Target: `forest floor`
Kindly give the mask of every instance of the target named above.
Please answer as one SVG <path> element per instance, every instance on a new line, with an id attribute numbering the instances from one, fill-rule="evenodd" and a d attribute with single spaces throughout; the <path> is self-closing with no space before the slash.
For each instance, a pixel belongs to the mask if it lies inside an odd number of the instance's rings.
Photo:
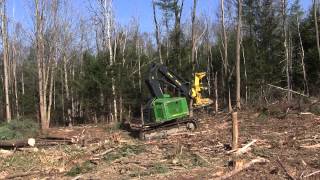
<path id="1" fill-rule="evenodd" d="M 110 127 L 96 126 L 88 126 L 58 129 L 51 129 L 55 133 L 62 132 L 84 134 L 86 141 L 80 144 L 62 145 L 57 145 L 49 147 L 40 147 L 29 150 L 16 150 L 11 153 L 0 153 L 0 179 L 10 178 L 25 179 L 37 178 L 68 179 L 188 179 L 215 179 L 229 173 L 233 170 L 232 163 L 234 156 L 230 151 L 231 143 L 231 117 L 224 112 L 215 116 L 201 115 L 200 127 L 194 132 L 179 133 L 163 139 L 146 141 L 141 141 L 131 136 L 129 132 Z M 244 170 L 232 176 L 232 179 L 296 179 L 307 176 L 312 173 L 320 170 L 320 117 L 312 114 L 307 115 L 287 113 L 285 117 L 276 117 L 259 112 L 244 111 L 239 114 L 240 146 L 242 147 L 253 140 L 256 140 L 249 151 L 236 158 L 245 164 L 251 160 L 260 157 L 268 160 L 268 162 L 255 164 Z M 310 176 L 320 178 L 320 173 Z"/>

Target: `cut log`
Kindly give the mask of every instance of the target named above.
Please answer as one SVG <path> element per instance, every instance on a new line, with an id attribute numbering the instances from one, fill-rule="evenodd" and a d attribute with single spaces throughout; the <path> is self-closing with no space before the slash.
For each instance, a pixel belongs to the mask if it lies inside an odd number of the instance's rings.
<path id="1" fill-rule="evenodd" d="M 109 149 L 101 153 L 97 154 L 94 155 L 94 157 L 104 156 L 105 155 L 113 151 L 115 148 L 110 148 L 112 149 Z"/>
<path id="2" fill-rule="evenodd" d="M 67 145 L 74 144 L 69 140 L 51 140 L 43 139 L 39 139 L 37 142 L 37 146 L 48 146 L 63 145 Z"/>
<path id="3" fill-rule="evenodd" d="M 16 140 L 10 140 L 0 141 L 0 147 L 3 148 L 17 148 L 22 147 L 33 146 L 31 147 L 35 146 L 36 141 L 35 140 L 34 138 L 28 138 L 30 139 Z"/>
<path id="4" fill-rule="evenodd" d="M 65 137 L 57 136 L 49 135 L 51 136 L 46 136 L 39 138 L 45 140 L 61 141 L 67 141 L 72 143 L 76 143 L 79 142 L 79 138 L 77 137 Z"/>

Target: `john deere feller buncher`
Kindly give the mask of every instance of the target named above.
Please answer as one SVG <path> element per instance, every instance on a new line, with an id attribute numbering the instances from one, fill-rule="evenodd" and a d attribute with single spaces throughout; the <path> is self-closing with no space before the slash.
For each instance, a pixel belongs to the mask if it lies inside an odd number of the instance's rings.
<path id="1" fill-rule="evenodd" d="M 202 107 L 206 107 L 213 103 L 212 99 L 202 97 L 202 91 L 206 89 L 202 84 L 201 81 L 205 76 L 206 72 L 195 73 L 194 76 L 193 84 L 191 85 L 172 71 L 170 71 L 164 64 L 153 63 L 150 67 L 148 76 L 145 81 L 152 96 L 152 97 L 147 103 L 143 112 L 143 120 L 138 123 L 131 123 L 131 128 L 139 131 L 139 135 L 141 139 L 150 139 L 156 137 L 161 137 L 169 135 L 178 131 L 182 131 L 187 129 L 194 130 L 198 125 L 196 117 L 190 117 L 190 113 L 188 105 L 191 100 L 192 103 L 192 109 L 198 109 Z M 164 92 L 162 86 L 164 84 L 174 87 L 178 93 L 176 97 L 172 97 L 168 94 Z"/>

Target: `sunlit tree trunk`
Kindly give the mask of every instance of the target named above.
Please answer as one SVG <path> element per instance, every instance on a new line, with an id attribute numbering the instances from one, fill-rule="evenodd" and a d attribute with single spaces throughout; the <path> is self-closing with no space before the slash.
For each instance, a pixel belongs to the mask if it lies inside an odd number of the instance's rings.
<path id="1" fill-rule="evenodd" d="M 70 93 L 68 78 L 67 62 L 66 51 L 63 56 L 63 69 L 64 79 L 64 83 L 66 98 L 67 106 L 66 104 L 67 112 L 67 118 L 68 126 L 72 126 L 71 108 Z"/>
<path id="2" fill-rule="evenodd" d="M 287 83 L 288 90 L 287 93 L 287 97 L 289 103 L 291 100 L 292 94 L 290 90 L 291 90 L 290 72 L 290 63 L 289 54 L 288 39 L 287 22 L 286 7 L 287 9 L 287 2 L 286 0 L 282 0 L 281 2 L 282 8 L 282 24 L 283 38 L 283 44 L 285 52 L 286 71 Z"/>
<path id="3" fill-rule="evenodd" d="M 35 0 L 35 7 L 36 27 L 36 56 L 37 62 L 38 76 L 39 106 L 40 119 L 42 130 L 48 129 L 49 127 L 49 123 L 47 118 L 47 114 L 45 96 L 46 94 L 44 86 L 45 82 L 45 77 L 44 55 L 44 38 L 43 31 L 44 22 L 43 17 L 44 3 L 43 1 Z"/>
<path id="4" fill-rule="evenodd" d="M 228 78 L 228 42 L 226 30 L 225 23 L 225 17 L 224 4 L 224 0 L 221 0 L 220 4 L 221 6 L 221 19 L 222 33 L 223 39 L 222 43 L 223 49 L 223 54 L 222 61 L 223 59 L 222 78 L 222 88 L 224 101 L 226 104 L 226 97 L 230 98 L 226 95 L 230 93 L 225 93 L 229 91 L 227 87 L 226 88 L 226 83 L 228 84 L 227 80 Z M 231 112 L 231 108 L 230 110 L 231 104 L 229 104 L 229 112 Z M 228 102 L 230 102 L 229 100 Z"/>
<path id="5" fill-rule="evenodd" d="M 111 68 L 113 68 L 114 60 L 114 56 L 113 52 L 111 36 L 112 20 L 112 0 L 104 0 L 104 9 L 105 27 L 106 35 L 108 51 L 109 51 L 109 61 Z M 113 104 L 113 121 L 117 121 L 117 105 L 116 94 L 115 83 L 115 79 L 113 75 L 113 70 L 111 70 L 111 79 L 112 83 L 111 88 L 112 88 Z"/>
<path id="6" fill-rule="evenodd" d="M 4 84 L 5 108 L 5 113 L 6 117 L 5 118 L 7 122 L 10 122 L 12 118 L 11 117 L 10 97 L 9 96 L 9 51 L 8 38 L 7 25 L 6 6 L 6 1 L 4 0 L 1 1 L 1 28 L 2 32 L 1 34 L 2 38 L 3 54 L 3 78 Z"/>
<path id="7" fill-rule="evenodd" d="M 303 75 L 304 83 L 304 93 L 308 95 L 309 95 L 309 89 L 308 84 L 306 71 L 305 66 L 304 57 L 305 59 L 305 54 L 303 45 L 301 36 L 300 27 L 300 23 L 298 15 L 297 18 L 297 28 L 299 39 L 300 51 L 302 52 L 300 53 L 301 59 L 301 63 Z"/>
<path id="8" fill-rule="evenodd" d="M 237 29 L 237 33 L 236 42 L 237 40 L 236 47 L 236 103 L 237 109 L 241 109 L 241 95 L 240 93 L 241 89 L 240 82 L 241 84 L 240 71 L 240 46 L 241 40 L 240 42 L 241 36 L 241 27 L 242 5 L 242 0 L 238 0 L 238 18 Z"/>
<path id="9" fill-rule="evenodd" d="M 42 130 L 45 130 L 49 128 L 50 124 L 51 106 L 52 102 L 51 98 L 52 98 L 53 84 L 52 82 L 54 77 L 53 74 L 53 62 L 52 53 L 46 56 L 45 51 L 45 37 L 44 33 L 45 29 L 46 21 L 45 15 L 49 17 L 56 13 L 57 10 L 57 1 L 52 1 L 52 4 L 47 4 L 50 2 L 44 1 L 34 0 L 35 10 L 35 39 L 37 67 L 38 74 L 39 108 L 39 114 L 41 125 Z M 56 8 L 51 8 L 48 14 L 44 14 L 44 12 L 49 5 Z M 48 48 L 51 49 L 52 45 L 50 44 Z"/>

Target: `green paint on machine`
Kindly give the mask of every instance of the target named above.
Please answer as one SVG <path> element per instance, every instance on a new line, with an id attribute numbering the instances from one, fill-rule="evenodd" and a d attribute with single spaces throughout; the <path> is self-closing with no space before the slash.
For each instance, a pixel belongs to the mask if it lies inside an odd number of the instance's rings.
<path id="1" fill-rule="evenodd" d="M 165 95 L 161 98 L 158 98 L 153 101 L 153 110 L 155 121 L 156 123 L 160 123 L 172 120 L 186 117 L 189 115 L 189 111 L 187 102 L 185 97 L 170 97 L 169 95 Z"/>

